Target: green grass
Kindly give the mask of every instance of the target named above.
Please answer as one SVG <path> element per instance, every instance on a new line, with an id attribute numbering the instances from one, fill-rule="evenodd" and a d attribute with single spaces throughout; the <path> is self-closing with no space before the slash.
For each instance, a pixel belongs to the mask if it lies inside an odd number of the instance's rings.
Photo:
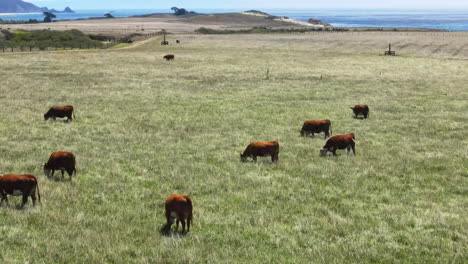
<path id="1" fill-rule="evenodd" d="M 347 41 L 320 41 L 309 35 L 237 35 L 233 36 L 179 36 L 181 45 L 159 46 L 159 39 L 133 49 L 96 51 L 22 54 L 0 54 L 2 81 L 0 88 L 0 173 L 31 173 L 39 177 L 42 204 L 32 209 L 30 201 L 24 210 L 15 209 L 20 198 L 10 198 L 10 207 L 0 208 L 0 263 L 433 263 L 466 263 L 468 259 L 468 151 L 467 147 L 468 111 L 468 66 L 465 58 L 439 58 L 409 53 L 390 58 L 377 55 L 376 50 L 361 49 L 360 43 L 342 50 Z M 341 151 L 338 157 L 319 158 L 319 150 L 324 144 L 323 134 L 313 138 L 302 138 L 298 134 L 304 120 L 331 119 L 334 134 L 356 133 L 356 157 Z M 164 200 L 171 192 L 191 195 L 194 206 L 194 226 L 187 236 L 162 236 L 158 231 L 164 223 Z M 49 180 L 43 175 L 41 166 L 54 150 L 70 151 L 76 154 L 78 173 L 73 182 Z M 280 144 L 279 164 L 271 164 L 270 158 L 260 158 L 258 163 L 240 163 L 239 154 L 250 141 L 278 140 Z M 42 116 L 51 105 L 74 105 L 77 119 L 71 123 L 44 121 Z M 368 120 L 355 120 L 349 107 L 359 103 L 369 104 L 371 113 Z M 177 55 L 174 61 L 166 62 L 161 57 L 169 52 Z M 266 69 L 270 70 L 269 79 L 265 81 Z"/>

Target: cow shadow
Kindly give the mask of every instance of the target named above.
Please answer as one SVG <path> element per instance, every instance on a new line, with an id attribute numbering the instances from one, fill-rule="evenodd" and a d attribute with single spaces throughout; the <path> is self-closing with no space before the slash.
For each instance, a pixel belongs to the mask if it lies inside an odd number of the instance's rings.
<path id="1" fill-rule="evenodd" d="M 171 230 L 171 225 L 163 224 L 159 230 L 160 235 L 166 237 L 183 237 L 187 235 L 187 233 L 183 233 L 182 231 L 177 231 Z"/>
<path id="2" fill-rule="evenodd" d="M 52 177 L 46 176 L 47 179 L 55 182 L 59 182 L 63 183 L 68 182 L 72 183 L 71 179 L 66 177 L 63 178 L 59 176 L 59 177 L 54 176 Z"/>
<path id="3" fill-rule="evenodd" d="M 47 120 L 45 121 L 53 122 L 68 123 L 72 123 L 73 120 L 65 119 L 54 119 L 56 120 L 52 119 Z"/>
<path id="4" fill-rule="evenodd" d="M 355 117 L 357 116 L 353 116 L 354 119 L 361 120 L 365 120 L 366 118 L 362 116 L 358 117 L 360 116 Z"/>

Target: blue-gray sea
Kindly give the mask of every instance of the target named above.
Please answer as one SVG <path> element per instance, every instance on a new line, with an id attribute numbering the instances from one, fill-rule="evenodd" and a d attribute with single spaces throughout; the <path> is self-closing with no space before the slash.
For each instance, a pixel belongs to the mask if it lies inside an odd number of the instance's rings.
<path id="1" fill-rule="evenodd" d="M 327 9 L 305 10 L 265 9 L 264 11 L 276 16 L 285 16 L 303 21 L 307 21 L 310 18 L 318 19 L 335 26 L 344 27 L 395 27 L 393 28 L 405 27 L 443 29 L 455 31 L 468 30 L 468 10 L 409 10 L 369 9 L 365 10 L 351 9 Z M 57 20 L 70 19 L 68 20 L 83 19 L 93 17 L 101 17 L 106 13 L 110 13 L 116 17 L 126 17 L 154 13 L 170 13 L 173 11 L 166 9 L 146 9 L 142 10 L 131 9 L 127 10 L 75 10 L 76 13 L 67 14 L 63 13 L 57 14 Z M 0 15 L 0 19 L 7 20 L 25 20 L 32 19 L 43 20 L 43 14 L 15 14 L 13 15 Z M 219 10 L 221 9 L 209 10 L 203 9 L 197 10 L 192 10 L 204 14 L 213 13 L 240 12 L 246 10 Z"/>

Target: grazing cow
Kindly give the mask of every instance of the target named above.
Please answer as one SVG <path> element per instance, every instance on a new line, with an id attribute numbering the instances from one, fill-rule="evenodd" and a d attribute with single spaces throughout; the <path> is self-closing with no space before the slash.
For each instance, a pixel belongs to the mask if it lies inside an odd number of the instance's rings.
<path id="1" fill-rule="evenodd" d="M 4 200 L 8 203 L 7 195 L 19 196 L 23 196 L 21 208 L 26 204 L 29 196 L 31 196 L 32 202 L 35 207 L 36 198 L 35 194 L 37 189 L 38 198 L 40 203 L 40 196 L 38 184 L 36 177 L 32 175 L 23 175 L 11 174 L 8 174 L 0 176 L 0 191 L 1 199 L 0 206 Z"/>
<path id="2" fill-rule="evenodd" d="M 57 151 L 59 152 L 54 152 L 50 155 L 49 160 L 45 163 L 43 167 L 44 169 L 44 174 L 48 177 L 53 177 L 55 170 L 60 170 L 62 174 L 62 178 L 64 178 L 64 172 L 65 170 L 69 174 L 70 180 L 71 181 L 74 172 L 76 176 L 76 162 L 75 155 L 69 152 L 65 152 Z"/>
<path id="3" fill-rule="evenodd" d="M 56 118 L 62 118 L 67 117 L 67 121 L 72 121 L 74 117 L 75 118 L 73 106 L 69 105 L 65 106 L 55 106 L 50 108 L 46 114 L 44 114 L 44 119 L 47 120 L 50 118 L 51 118 L 54 120 L 56 120 Z M 73 118 L 72 119 L 72 116 L 73 114 Z"/>
<path id="4" fill-rule="evenodd" d="M 302 137 L 303 136 L 307 136 L 311 133 L 313 137 L 315 133 L 319 133 L 324 132 L 325 136 L 325 138 L 329 137 L 332 133 L 330 120 L 311 120 L 309 121 L 305 121 L 300 132 Z"/>
<path id="5" fill-rule="evenodd" d="M 355 155 L 355 136 L 353 132 L 349 134 L 333 136 L 329 138 L 324 146 L 320 151 L 322 156 L 325 156 L 328 151 L 332 152 L 336 157 L 336 150 L 339 149 L 347 149 L 348 154 L 351 148 L 353 152 Z"/>
<path id="6" fill-rule="evenodd" d="M 171 226 L 174 222 L 174 219 L 176 219 L 176 231 L 179 226 L 180 221 L 182 225 L 182 232 L 185 233 L 185 226 L 187 220 L 187 232 L 191 231 L 190 230 L 190 226 L 192 221 L 192 202 L 189 196 L 182 195 L 178 194 L 171 194 L 167 199 L 165 205 L 165 214 L 167 221 L 166 228 L 169 230 Z"/>
<path id="7" fill-rule="evenodd" d="M 278 161 L 279 149 L 279 143 L 275 141 L 271 141 L 273 142 L 253 142 L 248 145 L 244 152 L 240 154 L 241 163 L 246 161 L 248 157 L 250 157 L 256 162 L 258 156 L 263 157 L 267 156 L 271 156 L 272 162 L 275 163 Z"/>
<path id="8" fill-rule="evenodd" d="M 175 56 L 176 55 L 170 54 L 166 55 L 162 58 L 165 59 L 168 61 L 171 60 L 174 60 Z"/>
<path id="9" fill-rule="evenodd" d="M 178 40 L 176 40 L 176 43 L 179 44 L 181 42 Z"/>
<path id="10" fill-rule="evenodd" d="M 355 105 L 354 107 L 350 107 L 353 111 L 355 115 L 356 119 L 358 115 L 363 115 L 365 120 L 369 115 L 369 107 L 366 105 Z"/>

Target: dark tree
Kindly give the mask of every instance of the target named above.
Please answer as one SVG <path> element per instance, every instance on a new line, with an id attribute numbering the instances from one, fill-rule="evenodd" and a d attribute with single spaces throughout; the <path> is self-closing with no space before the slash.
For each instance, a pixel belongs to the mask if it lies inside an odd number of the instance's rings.
<path id="1" fill-rule="evenodd" d="M 56 16 L 56 15 L 49 12 L 43 12 L 43 14 L 45 17 L 43 21 L 46 22 L 52 22 L 52 19 L 57 17 Z"/>
<path id="2" fill-rule="evenodd" d="M 187 14 L 187 13 L 186 9 L 182 8 L 173 7 L 170 9 L 174 11 L 174 15 L 179 16 Z"/>
<path id="3" fill-rule="evenodd" d="M 114 16 L 112 14 L 108 13 L 107 12 L 104 16 L 107 18 L 114 18 Z"/>

